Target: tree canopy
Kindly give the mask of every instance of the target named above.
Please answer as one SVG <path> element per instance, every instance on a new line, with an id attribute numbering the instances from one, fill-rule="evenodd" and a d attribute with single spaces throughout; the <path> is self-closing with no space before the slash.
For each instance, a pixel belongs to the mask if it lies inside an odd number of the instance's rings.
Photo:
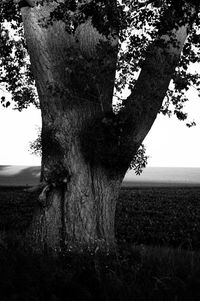
<path id="1" fill-rule="evenodd" d="M 184 1 L 166 0 L 132 1 L 122 0 L 117 2 L 115 13 L 110 9 L 115 5 L 115 1 L 99 1 L 95 0 L 89 1 L 75 1 L 57 1 L 58 5 L 56 9 L 52 12 L 50 20 L 41 20 L 41 26 L 47 26 L 51 24 L 54 19 L 60 19 L 64 21 L 66 25 L 66 31 L 74 32 L 78 23 L 79 24 L 91 16 L 93 25 L 98 29 L 98 31 L 106 36 L 112 33 L 114 39 L 116 35 L 119 39 L 119 49 L 116 81 L 115 86 L 115 97 L 124 103 L 123 92 L 125 88 L 132 90 L 134 86 L 150 45 L 162 31 L 166 31 L 166 27 L 170 30 L 172 19 L 171 13 L 174 7 L 175 9 L 174 13 L 177 14 L 177 27 L 184 23 L 188 17 L 190 4 L 196 5 L 196 13 L 193 19 L 193 25 L 186 43 L 185 43 L 180 62 L 176 69 L 161 110 L 163 114 L 169 114 L 174 113 L 178 119 L 183 120 L 187 118 L 187 113 L 183 112 L 183 105 L 187 100 L 185 93 L 191 85 L 199 90 L 199 74 L 190 72 L 188 68 L 190 64 L 200 63 L 200 51 L 199 0 Z M 12 99 L 19 110 L 25 108 L 31 103 L 38 105 L 37 95 L 31 70 L 30 62 L 28 57 L 26 43 L 24 37 L 20 8 L 24 1 L 3 0 L 0 4 L 0 68 L 1 72 L 0 83 L 1 87 L 12 94 Z M 3 96 L 2 99 L 2 104 L 8 106 L 9 104 Z M 41 5 L 43 1 L 35 1 L 35 5 Z M 163 14 L 169 14 L 163 23 Z M 184 18 L 179 18 L 181 14 Z"/>
<path id="2" fill-rule="evenodd" d="M 51 26 L 55 20 L 61 20 L 65 22 L 66 33 L 75 33 L 77 26 L 89 19 L 100 34 L 118 43 L 118 55 L 116 72 L 113 109 L 115 113 L 124 114 L 123 109 L 128 106 L 131 98 L 126 96 L 134 89 L 147 55 L 151 53 L 151 44 L 156 41 L 158 37 L 164 35 L 174 27 L 175 19 L 177 28 L 189 21 L 191 26 L 189 35 L 183 49 L 180 61 L 175 69 L 172 80 L 164 99 L 160 112 L 169 116 L 174 113 L 179 120 L 187 120 L 187 112 L 184 112 L 184 103 L 188 100 L 184 93 L 193 85 L 199 92 L 200 78 L 198 73 L 192 72 L 191 64 L 198 64 L 200 60 L 200 33 L 199 10 L 199 1 L 192 0 L 188 1 L 162 0 L 136 0 L 132 1 L 122 0 L 116 1 L 112 0 L 68 1 L 56 0 L 57 5 L 48 18 L 40 19 L 40 26 L 44 27 Z M 19 1 L 5 0 L 0 2 L 0 68 L 1 72 L 0 81 L 1 88 L 11 93 L 16 109 L 21 110 L 28 107 L 31 103 L 39 107 L 38 98 L 27 49 L 20 10 L 24 6 L 39 6 L 52 1 L 30 1 Z M 77 61 L 77 67 L 83 79 L 75 84 L 83 91 L 82 95 L 83 99 L 87 99 L 87 86 L 92 81 L 88 77 L 101 82 L 101 78 L 97 79 L 88 67 L 88 62 L 82 58 L 83 62 L 80 68 L 80 57 Z M 141 167 L 145 165 L 146 159 L 143 146 L 138 153 L 138 157 L 132 161 L 131 166 L 135 168 L 136 172 L 140 172 Z M 100 59 L 105 66 L 104 71 L 109 68 L 105 56 L 105 52 L 109 51 L 109 47 L 104 47 L 107 42 L 102 40 L 99 46 Z M 167 48 L 172 41 L 177 48 L 176 39 L 172 31 L 169 42 L 163 40 L 163 49 Z M 8 107 L 11 103 L 2 95 L 1 102 L 3 106 Z M 188 126 L 193 126 L 195 122 L 186 121 Z M 73 69 L 76 59 L 73 53 Z M 68 62 L 68 72 L 70 73 L 70 62 Z M 190 12 L 195 9 L 195 13 Z M 162 42 L 158 38 L 158 43 Z M 70 56 L 70 52 L 65 55 Z M 93 88 L 88 87 L 88 91 Z"/>

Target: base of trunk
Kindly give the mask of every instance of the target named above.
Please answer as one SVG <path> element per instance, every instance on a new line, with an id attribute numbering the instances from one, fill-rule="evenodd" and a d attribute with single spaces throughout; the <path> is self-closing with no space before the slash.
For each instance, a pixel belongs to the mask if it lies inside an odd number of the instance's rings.
<path id="1" fill-rule="evenodd" d="M 62 211 L 61 204 L 61 195 L 59 190 L 54 190 L 49 194 L 48 199 L 49 205 L 48 203 L 44 204 L 39 203 L 34 213 L 32 221 L 30 226 L 26 234 L 26 242 L 28 247 L 35 253 L 57 253 L 61 252 L 62 240 L 62 222 L 61 215 Z"/>
<path id="2" fill-rule="evenodd" d="M 80 187 L 77 181 L 75 186 L 72 181 L 67 186 L 53 187 L 46 194 L 46 200 L 41 203 L 35 211 L 31 225 L 26 234 L 26 240 L 30 249 L 35 253 L 47 253 L 53 255 L 69 252 L 78 253 L 89 252 L 91 255 L 97 252 L 108 253 L 113 252 L 115 248 L 114 222 L 116 202 L 119 190 L 119 183 L 116 185 L 107 185 L 95 186 L 94 185 Z"/>

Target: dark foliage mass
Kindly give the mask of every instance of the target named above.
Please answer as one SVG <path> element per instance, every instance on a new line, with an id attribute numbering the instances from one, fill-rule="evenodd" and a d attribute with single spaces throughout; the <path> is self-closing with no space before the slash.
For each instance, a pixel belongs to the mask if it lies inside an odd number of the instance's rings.
<path id="1" fill-rule="evenodd" d="M 200 266 L 199 245 L 200 230 L 199 206 L 200 188 L 166 187 L 122 189 L 117 209 L 116 230 L 119 246 L 115 254 L 105 256 L 101 254 L 79 255 L 64 254 L 60 259 L 53 259 L 46 256 L 40 256 L 28 254 L 20 249 L 18 239 L 30 222 L 36 201 L 33 194 L 20 188 L 0 188 L 0 229 L 1 233 L 0 250 L 0 297 L 1 301 L 13 300 L 17 301 L 26 300 L 42 301 L 85 300 L 124 300 L 144 300 L 164 300 L 168 301 L 175 300 L 199 300 L 200 296 L 199 289 Z M 178 248 L 173 250 L 172 246 Z"/>
<path id="2" fill-rule="evenodd" d="M 92 17 L 93 25 L 102 33 L 107 35 L 111 32 L 112 34 L 120 37 L 120 44 L 122 44 L 125 40 L 127 44 L 126 49 L 120 50 L 118 64 L 118 76 L 116 81 L 117 98 L 125 87 L 133 88 L 139 71 L 146 54 L 149 43 L 156 38 L 158 31 L 163 26 L 170 26 L 170 18 L 168 18 L 168 24 L 160 24 L 160 18 L 168 9 L 170 17 L 170 12 L 173 6 L 176 8 L 176 13 L 181 14 L 188 13 L 188 4 L 196 5 L 197 15 L 199 10 L 199 2 L 194 0 L 189 1 L 157 0 L 138 1 L 140 0 L 129 1 L 125 0 L 119 1 L 116 6 L 116 1 L 101 1 L 95 0 L 87 2 L 75 1 L 66 1 L 58 5 L 57 9 L 53 12 L 50 20 L 46 20 L 46 26 L 55 19 L 61 19 L 65 21 L 66 25 L 66 30 L 73 32 L 79 24 L 89 17 Z M 32 76 L 23 33 L 22 22 L 18 5 L 14 4 L 12 0 L 6 0 L 0 2 L 0 22 L 1 26 L 0 31 L 0 64 L 1 74 L 0 83 L 3 88 L 12 93 L 12 97 L 18 109 L 22 109 L 33 103 L 38 106 L 38 102 L 34 85 L 34 81 Z M 186 118 L 187 114 L 182 112 L 184 102 L 187 100 L 183 93 L 192 85 L 198 88 L 199 84 L 199 75 L 190 73 L 188 69 L 189 63 L 195 63 L 199 62 L 199 20 L 197 16 L 184 49 L 179 65 L 176 69 L 173 79 L 173 90 L 169 90 L 166 100 L 161 111 L 162 113 L 167 114 L 174 113 L 178 118 L 182 120 Z M 10 104 L 2 97 L 2 105 L 7 106 Z M 43 1 L 35 1 L 41 5 Z"/>
<path id="3" fill-rule="evenodd" d="M 116 96 L 121 100 L 123 89 L 126 87 L 133 89 L 139 71 L 145 58 L 148 47 L 152 41 L 156 39 L 158 33 L 161 34 L 163 29 L 166 33 L 166 28 L 170 29 L 175 25 L 171 22 L 172 18 L 171 12 L 174 7 L 178 18 L 182 14 L 181 23 L 176 26 L 182 26 L 187 20 L 189 12 L 188 8 L 190 4 L 195 5 L 197 11 L 196 18 L 193 19 L 194 24 L 191 30 L 190 35 L 184 47 L 181 59 L 172 79 L 173 83 L 169 90 L 161 111 L 164 114 L 170 115 L 174 113 L 178 119 L 183 120 L 187 119 L 187 113 L 183 113 L 183 105 L 188 100 L 185 96 L 185 92 L 192 86 L 196 87 L 199 91 L 199 74 L 193 74 L 188 70 L 189 64 L 199 63 L 199 20 L 198 16 L 199 6 L 199 1 L 175 1 L 171 0 L 139 1 L 138 0 L 132 1 L 123 0 L 115 7 L 115 14 L 110 13 L 111 7 L 115 6 L 115 1 L 101 1 L 95 0 L 88 3 L 79 4 L 79 1 L 68 1 L 59 5 L 57 9 L 52 13 L 51 22 L 55 19 L 61 19 L 65 21 L 67 32 L 73 32 L 78 24 L 85 21 L 88 17 L 92 17 L 93 24 L 100 32 L 107 36 L 110 33 L 119 36 L 120 45 L 125 42 L 127 43 L 125 48 L 121 48 L 119 52 L 118 68 L 118 75 L 115 87 L 117 92 Z M 164 23 L 159 22 L 163 14 L 167 15 Z"/>
<path id="4" fill-rule="evenodd" d="M 119 1 L 112 0 L 106 1 L 93 0 L 88 2 L 72 0 L 63 2 L 57 1 L 57 7 L 52 13 L 49 19 L 41 20 L 41 26 L 49 26 L 56 20 L 62 20 L 66 23 L 66 32 L 74 33 L 78 25 L 90 18 L 94 26 L 101 33 L 107 37 L 110 35 L 114 38 L 119 37 L 119 49 L 117 67 L 117 73 L 114 96 L 120 102 L 114 109 L 117 114 L 126 104 L 126 100 L 123 95 L 124 89 L 134 90 L 133 89 L 151 43 L 156 40 L 157 36 L 171 29 L 173 25 L 171 11 L 177 16 L 177 20 L 181 20 L 177 26 L 183 25 L 188 20 L 190 5 L 194 5 L 197 12 L 193 19 L 193 23 L 189 37 L 184 47 L 180 61 L 173 75 L 172 81 L 160 111 L 165 115 L 175 114 L 179 120 L 187 120 L 187 112 L 184 112 L 184 105 L 187 100 L 185 93 L 191 85 L 199 91 L 199 87 L 200 83 L 199 74 L 190 72 L 189 65 L 199 63 L 200 59 L 199 44 L 200 37 L 199 30 L 199 20 L 198 15 L 199 9 L 199 5 L 198 1 L 151 0 L 142 1 L 138 0 L 130 1 L 125 0 Z M 22 26 L 19 1 L 5 0 L 0 2 L 0 88 L 11 93 L 13 102 L 18 110 L 26 109 L 31 103 L 39 108 L 39 103 L 32 73 Z M 85 69 L 87 65 L 84 61 L 84 69 L 82 74 L 80 68 L 80 61 L 78 61 L 79 73 L 83 79 L 73 84 L 74 86 L 83 92 L 83 98 L 87 99 L 86 83 L 90 82 L 87 77 L 92 78 L 92 74 L 88 74 Z M 142 145 L 130 166 L 135 169 L 136 173 L 140 173 L 142 169 L 148 161 Z M 5 97 L 4 92 L 1 98 L 1 103 L 4 107 L 8 107 L 11 103 Z M 32 144 L 32 149 L 38 150 L 40 138 Z M 188 127 L 195 125 L 195 121 L 186 121 Z M 35 2 L 35 5 L 42 5 L 46 1 L 40 0 Z M 163 14 L 165 22 L 161 22 Z M 102 53 L 103 58 L 106 53 Z M 84 86 L 79 86 L 81 82 Z M 171 40 L 175 39 L 172 35 Z"/>
<path id="5" fill-rule="evenodd" d="M 26 46 L 23 33 L 21 15 L 18 7 L 12 3 L 14 1 L 1 1 L 0 6 L 0 70 L 1 74 L 0 79 L 0 87 L 4 90 L 11 93 L 13 100 L 17 109 L 21 111 L 24 108 L 26 108 L 32 103 L 37 106 L 38 106 L 37 94 L 35 89 L 33 77 L 30 68 L 30 64 L 27 53 Z M 10 104 L 3 95 L 1 99 L 2 105 L 6 107 Z"/>

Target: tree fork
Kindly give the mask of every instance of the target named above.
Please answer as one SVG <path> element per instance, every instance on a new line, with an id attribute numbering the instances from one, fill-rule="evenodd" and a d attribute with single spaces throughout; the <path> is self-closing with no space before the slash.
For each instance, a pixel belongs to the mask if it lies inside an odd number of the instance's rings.
<path id="1" fill-rule="evenodd" d="M 151 47 L 143 66 L 136 84 L 127 100 L 123 110 L 119 114 L 116 123 L 113 114 L 109 121 L 108 113 L 112 113 L 112 96 L 114 85 L 117 56 L 117 35 L 114 29 L 111 35 L 103 33 L 109 28 L 94 26 L 92 16 L 88 16 L 70 32 L 65 31 L 66 24 L 60 20 L 54 20 L 53 25 L 43 26 L 38 22 L 46 18 L 56 7 L 56 2 L 51 2 L 51 6 L 47 4 L 29 9 L 21 8 L 26 38 L 32 66 L 41 105 L 43 129 L 42 135 L 43 145 L 42 170 L 44 182 L 50 187 L 43 191 L 49 205 L 43 208 L 40 207 L 34 216 L 30 232 L 30 236 L 37 246 L 33 249 L 43 252 L 46 248 L 55 253 L 64 248 L 68 250 L 93 250 L 97 248 L 104 249 L 110 248 L 115 244 L 114 229 L 114 221 L 116 202 L 124 175 L 132 158 L 136 153 L 137 149 L 149 131 L 160 108 L 174 70 L 180 56 L 183 44 L 187 36 L 189 27 L 188 23 L 181 26 L 173 20 L 174 27 L 169 31 L 165 32 Z M 175 35 L 180 43 L 179 47 L 174 47 L 170 40 L 170 34 Z M 165 52 L 160 45 L 161 40 L 170 45 Z M 114 167 L 119 162 L 119 168 Z"/>

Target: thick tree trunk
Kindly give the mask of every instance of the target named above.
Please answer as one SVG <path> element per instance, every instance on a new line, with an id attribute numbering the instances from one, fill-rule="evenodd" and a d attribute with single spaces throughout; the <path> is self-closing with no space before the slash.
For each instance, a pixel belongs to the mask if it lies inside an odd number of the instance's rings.
<path id="1" fill-rule="evenodd" d="M 92 251 L 98 249 L 105 250 L 110 249 L 115 245 L 114 230 L 114 222 L 116 201 L 123 177 L 140 144 L 150 129 L 160 108 L 176 64 L 177 64 L 188 30 L 188 24 L 184 25 L 177 29 L 177 25 L 174 18 L 173 22 L 174 29 L 165 33 L 152 45 L 137 82 L 123 109 L 117 117 L 112 113 L 112 100 L 117 58 L 117 28 L 113 28 L 119 20 L 113 20 L 115 16 L 116 0 L 109 0 L 108 4 L 112 10 L 112 21 L 108 34 L 102 34 L 102 23 L 111 15 L 109 10 L 105 9 L 105 15 L 99 23 L 94 26 L 91 15 L 74 27 L 72 32 L 67 32 L 65 23 L 61 21 L 54 21 L 52 25 L 43 26 L 44 19 L 48 17 L 57 4 L 53 0 L 43 6 L 21 8 L 26 39 L 41 106 L 42 116 L 42 189 L 39 199 L 39 206 L 34 216 L 32 224 L 27 235 L 30 244 L 34 251 L 42 252 L 46 250 L 56 253 L 63 249 L 79 251 L 85 249 Z M 160 47 L 160 41 L 168 42 L 168 34 L 176 35 L 180 47 L 171 46 L 166 50 Z"/>
<path id="2" fill-rule="evenodd" d="M 29 239 L 29 243 L 34 251 L 42 252 L 46 251 L 56 253 L 61 250 L 81 252 L 82 250 L 93 251 L 99 249 L 106 252 L 113 249 L 115 245 L 114 223 L 116 203 L 124 173 L 112 167 L 108 164 L 93 151 L 94 144 L 91 151 L 91 122 L 93 125 L 93 118 L 97 118 L 98 112 L 91 114 L 91 104 L 90 107 L 78 109 L 71 109 L 67 112 L 59 113 L 52 123 L 43 113 L 43 129 L 42 133 L 43 151 L 43 161 L 42 190 L 39 197 L 39 206 L 36 212 L 30 229 L 28 233 Z M 106 149 L 106 146 L 101 146 Z"/>
<path id="3" fill-rule="evenodd" d="M 121 179 L 111 180 L 107 177 L 104 171 L 99 169 L 95 170 L 85 165 L 80 171 L 80 162 L 73 167 L 77 169 L 77 173 L 72 175 L 70 180 L 59 185 L 53 184 L 52 187 L 45 188 L 50 190 L 43 193 L 42 198 L 40 194 L 40 205 L 35 213 L 29 234 L 29 244 L 34 251 L 55 253 L 62 250 L 82 252 L 83 250 L 92 251 L 99 249 L 105 251 L 112 250 L 115 245 L 114 225 L 116 201 L 117 200 Z"/>
<path id="4" fill-rule="evenodd" d="M 38 22 L 48 15 L 52 7 L 47 5 L 43 7 L 27 8 L 22 9 L 23 22 L 33 71 L 35 78 L 41 105 L 42 119 L 42 191 L 39 197 L 39 206 L 35 213 L 32 224 L 27 234 L 29 244 L 34 251 L 42 252 L 46 251 L 57 252 L 64 249 L 80 251 L 84 249 L 91 250 L 111 250 L 115 243 L 114 226 L 115 208 L 121 182 L 124 175 L 124 170 L 112 170 L 107 154 L 112 147 L 116 148 L 117 142 L 115 135 L 109 137 L 105 141 L 105 133 L 108 132 L 107 125 L 103 122 L 105 115 L 112 112 L 112 99 L 117 56 L 117 42 L 113 36 L 107 38 L 98 32 L 89 18 L 76 29 L 75 33 L 69 34 L 65 29 L 65 25 L 62 21 L 55 22 L 53 26 L 43 27 Z"/>

